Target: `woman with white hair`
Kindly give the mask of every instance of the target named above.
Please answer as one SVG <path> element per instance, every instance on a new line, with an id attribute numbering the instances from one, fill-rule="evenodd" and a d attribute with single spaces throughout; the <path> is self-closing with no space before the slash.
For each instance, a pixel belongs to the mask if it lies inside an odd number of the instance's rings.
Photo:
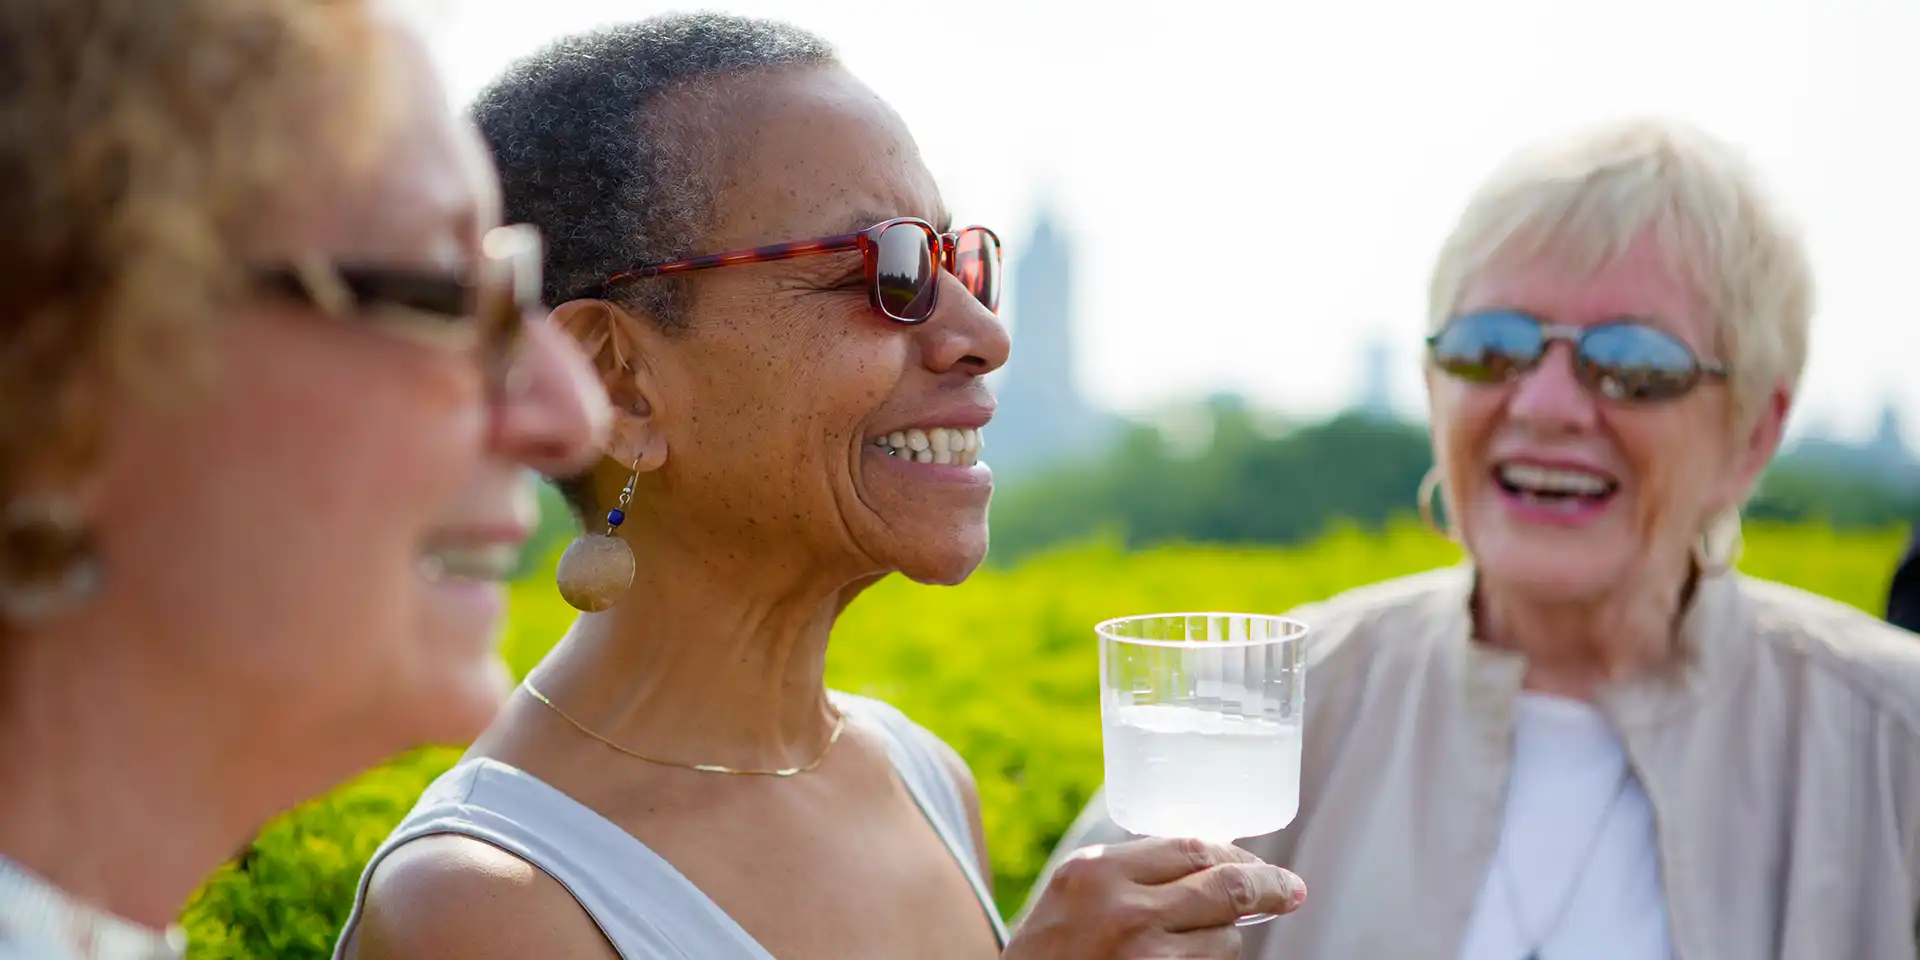
<path id="1" fill-rule="evenodd" d="M 1803 368 L 1812 300 L 1804 249 L 1731 149 L 1694 129 L 1627 121 L 1539 145 L 1515 157 L 1474 196 L 1439 254 L 1431 285 L 1427 380 L 1436 467 L 1420 493 L 1443 501 L 1445 530 L 1469 555 L 1461 566 L 1359 589 L 1294 613 L 1314 627 L 1300 814 L 1286 830 L 1245 843 L 1251 852 L 1313 879 L 1316 907 L 1248 932 L 1245 957 L 1272 960 L 1369 957 L 1524 960 L 1914 956 L 1920 861 L 1920 645 L 1865 613 L 1735 572 L 1739 508 L 1776 449 Z M 1062 844 L 1062 852 L 1124 838 L 1096 801 Z"/>

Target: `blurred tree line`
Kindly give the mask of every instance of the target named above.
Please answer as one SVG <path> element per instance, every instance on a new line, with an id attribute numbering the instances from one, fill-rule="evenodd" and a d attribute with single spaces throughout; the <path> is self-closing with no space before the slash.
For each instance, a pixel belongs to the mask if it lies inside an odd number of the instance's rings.
<path id="1" fill-rule="evenodd" d="M 1132 549 L 1170 542 L 1208 542 L 1297 544 L 1314 539 L 1337 522 L 1373 529 L 1416 511 L 1415 492 L 1432 461 L 1425 426 L 1351 412 L 1319 423 L 1275 427 L 1250 408 L 1232 399 L 1216 399 L 1203 410 L 1204 424 L 1174 433 L 1149 424 L 1128 424 L 1104 457 L 1064 466 L 1004 486 L 996 495 L 992 516 L 992 560 L 1007 563 L 1051 545 L 1095 535 L 1118 536 Z M 1822 522 L 1838 528 L 1884 528 L 1920 520 L 1920 491 L 1898 489 L 1874 477 L 1842 475 L 1788 458 L 1773 465 L 1745 514 L 1750 518 L 1790 522 Z M 1183 434 L 1202 438 L 1200 443 L 1183 442 Z"/>
<path id="2" fill-rule="evenodd" d="M 1336 522 L 1373 530 L 1416 511 L 1415 492 L 1432 459 L 1425 426 L 1353 412 L 1307 425 L 1277 423 L 1237 399 L 1220 396 L 1195 413 L 1196 420 L 1175 431 L 1147 423 L 1127 422 L 1105 455 L 1002 481 L 992 508 L 992 562 L 1007 563 L 1053 545 L 1098 536 L 1117 536 L 1130 548 L 1182 542 L 1298 544 L 1314 540 Z M 1807 465 L 1786 457 L 1772 466 L 1746 513 L 1749 518 L 1787 522 L 1821 522 L 1840 529 L 1882 528 L 1920 521 L 1920 491 L 1898 488 L 1884 480 Z M 569 510 L 550 486 L 542 484 L 543 523 L 523 557 L 524 571 L 540 570 L 579 530 Z"/>

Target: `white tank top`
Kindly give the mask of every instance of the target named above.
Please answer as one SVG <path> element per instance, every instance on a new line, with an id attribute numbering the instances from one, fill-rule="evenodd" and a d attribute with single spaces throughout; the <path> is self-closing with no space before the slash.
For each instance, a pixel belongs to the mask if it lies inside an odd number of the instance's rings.
<path id="1" fill-rule="evenodd" d="M 463 761 L 433 782 L 392 834 L 382 843 L 363 872 L 353 907 L 339 942 L 343 945 L 360 918 L 369 880 L 382 859 L 399 845 L 430 834 L 458 834 L 482 840 L 531 863 L 566 887 L 624 960 L 773 960 L 772 956 L 716 904 L 668 862 L 630 834 L 566 794 L 525 772 L 487 757 Z M 850 721 L 881 735 L 900 780 L 963 870 L 1002 947 L 1008 938 L 1006 929 L 979 873 L 970 823 L 960 792 L 937 753 L 933 735 L 891 706 L 876 700 L 835 692 L 831 699 Z"/>

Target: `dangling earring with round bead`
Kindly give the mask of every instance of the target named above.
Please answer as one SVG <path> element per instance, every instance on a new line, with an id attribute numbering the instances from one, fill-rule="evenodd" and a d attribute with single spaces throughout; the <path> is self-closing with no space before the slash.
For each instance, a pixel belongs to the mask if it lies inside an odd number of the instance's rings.
<path id="1" fill-rule="evenodd" d="M 616 534 L 625 519 L 625 510 L 630 503 L 637 482 L 639 466 L 637 461 L 633 473 L 621 491 L 616 506 L 606 515 L 606 533 L 599 535 L 582 535 L 570 544 L 557 564 L 556 580 L 561 596 L 573 607 L 584 612 L 601 612 L 615 606 L 631 587 L 636 567 L 631 547 Z"/>

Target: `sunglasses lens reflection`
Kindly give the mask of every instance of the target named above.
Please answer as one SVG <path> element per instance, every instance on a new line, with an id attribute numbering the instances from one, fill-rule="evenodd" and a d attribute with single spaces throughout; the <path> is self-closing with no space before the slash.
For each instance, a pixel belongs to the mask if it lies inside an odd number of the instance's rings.
<path id="1" fill-rule="evenodd" d="M 959 234 L 954 255 L 954 272 L 974 297 L 989 310 L 996 312 L 1000 295 L 1002 260 L 998 239 L 986 229 L 969 228 Z"/>
<path id="2" fill-rule="evenodd" d="M 934 301 L 935 273 L 929 231 L 914 224 L 897 224 L 882 231 L 875 246 L 875 287 L 882 310 L 895 319 L 914 322 L 925 320 L 930 315 Z"/>

